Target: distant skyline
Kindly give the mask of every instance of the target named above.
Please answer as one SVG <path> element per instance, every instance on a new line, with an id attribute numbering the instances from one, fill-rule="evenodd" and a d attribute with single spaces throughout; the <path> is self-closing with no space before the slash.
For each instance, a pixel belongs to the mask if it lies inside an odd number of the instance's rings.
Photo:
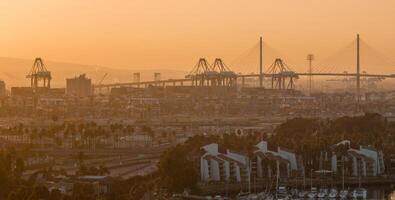
<path id="1" fill-rule="evenodd" d="M 119 69 L 167 69 L 189 71 L 199 57 L 206 57 L 210 60 L 220 56 L 226 63 L 230 63 L 242 53 L 258 42 L 260 35 L 267 42 L 296 63 L 295 70 L 305 70 L 306 65 L 305 58 L 308 53 L 315 53 L 318 62 L 350 43 L 358 32 L 370 44 L 392 59 L 395 55 L 395 27 L 393 23 L 395 19 L 395 1 L 389 0 L 372 1 L 368 0 L 254 0 L 245 1 L 241 0 L 164 0 L 87 0 L 81 1 L 59 0 L 2 0 L 0 4 L 0 56 L 30 59 L 41 56 L 47 60 L 104 66 Z M 249 72 L 256 69 L 244 69 Z"/>

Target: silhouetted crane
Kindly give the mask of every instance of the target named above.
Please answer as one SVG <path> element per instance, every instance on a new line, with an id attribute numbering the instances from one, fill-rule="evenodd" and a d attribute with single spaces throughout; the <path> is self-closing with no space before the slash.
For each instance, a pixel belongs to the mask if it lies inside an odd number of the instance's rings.
<path id="1" fill-rule="evenodd" d="M 47 70 L 41 58 L 36 58 L 31 70 L 31 72 L 25 77 L 31 79 L 31 87 L 34 89 L 36 89 L 40 87 L 39 84 L 40 81 L 43 81 L 43 83 L 42 87 L 45 88 L 50 88 L 50 82 L 52 77 L 51 76 L 51 72 Z"/>

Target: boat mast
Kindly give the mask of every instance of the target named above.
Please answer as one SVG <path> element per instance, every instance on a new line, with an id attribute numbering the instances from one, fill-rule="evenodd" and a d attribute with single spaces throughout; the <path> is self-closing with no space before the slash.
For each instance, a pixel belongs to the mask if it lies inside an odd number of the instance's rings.
<path id="1" fill-rule="evenodd" d="M 248 192 L 251 193 L 251 160 L 249 160 L 248 165 L 249 163 L 248 169 L 249 167 L 249 173 L 248 173 L 249 175 L 248 180 L 249 178 L 248 182 L 249 186 L 248 184 Z"/>
<path id="2" fill-rule="evenodd" d="M 344 181 L 345 181 L 344 166 L 345 161 L 344 160 L 344 155 L 342 155 L 342 190 L 344 190 L 345 186 Z"/>
<path id="3" fill-rule="evenodd" d="M 359 176 L 359 188 L 361 188 L 361 178 L 362 168 L 361 170 L 362 166 L 362 160 L 359 161 L 361 162 L 358 162 L 359 167 L 358 165 L 358 171 L 359 173 L 358 172 Z"/>
<path id="4" fill-rule="evenodd" d="M 312 173 L 313 169 L 311 169 L 310 172 L 310 185 L 312 189 Z"/>
<path id="5" fill-rule="evenodd" d="M 306 181 L 305 178 L 305 170 L 303 170 L 303 190 L 305 190 Z"/>
<path id="6" fill-rule="evenodd" d="M 280 173 L 279 164 L 280 164 L 278 160 L 276 160 L 276 166 L 277 170 L 276 168 L 277 174 L 276 180 L 277 178 L 276 183 L 276 199 L 278 199 L 278 193 L 279 181 L 279 177 Z"/>

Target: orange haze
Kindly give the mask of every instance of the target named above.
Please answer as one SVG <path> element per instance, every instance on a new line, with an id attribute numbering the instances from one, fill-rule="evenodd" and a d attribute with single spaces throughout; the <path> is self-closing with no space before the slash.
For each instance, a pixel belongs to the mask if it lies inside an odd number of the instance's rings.
<path id="1" fill-rule="evenodd" d="M 220 0 L 1 0 L 0 5 L 0 56 L 30 59 L 40 56 L 48 60 L 97 65 L 125 69 L 167 69 L 188 71 L 195 63 L 199 57 L 206 57 L 212 60 L 216 57 L 222 57 L 228 64 L 256 43 L 262 34 L 265 41 L 297 63 L 296 69 L 305 69 L 305 58 L 307 53 L 315 53 L 317 61 L 332 54 L 352 41 L 358 32 L 363 39 L 390 58 L 395 57 L 395 25 L 395 0 Z M 254 69 L 236 69 L 240 71 L 254 71 Z"/>

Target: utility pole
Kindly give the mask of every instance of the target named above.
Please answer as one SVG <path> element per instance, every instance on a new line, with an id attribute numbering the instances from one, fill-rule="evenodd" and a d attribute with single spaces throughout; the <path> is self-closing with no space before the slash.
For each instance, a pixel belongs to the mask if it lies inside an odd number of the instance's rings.
<path id="1" fill-rule="evenodd" d="M 260 71 L 259 75 L 260 73 L 259 80 L 261 89 L 263 86 L 263 51 L 262 44 L 263 46 L 262 41 L 262 37 L 260 37 Z"/>
<path id="2" fill-rule="evenodd" d="M 312 71 L 313 73 L 312 66 L 312 61 L 314 60 L 314 56 L 313 54 L 309 54 L 307 55 L 307 59 L 309 62 L 309 67 L 308 71 L 309 75 L 309 81 L 308 86 L 309 92 L 309 96 L 311 96 L 312 92 Z"/>
<path id="3" fill-rule="evenodd" d="M 361 98 L 360 93 L 360 38 L 358 33 L 357 35 L 357 64 L 356 81 L 357 93 L 357 97 L 358 107 L 360 106 L 360 102 Z"/>

